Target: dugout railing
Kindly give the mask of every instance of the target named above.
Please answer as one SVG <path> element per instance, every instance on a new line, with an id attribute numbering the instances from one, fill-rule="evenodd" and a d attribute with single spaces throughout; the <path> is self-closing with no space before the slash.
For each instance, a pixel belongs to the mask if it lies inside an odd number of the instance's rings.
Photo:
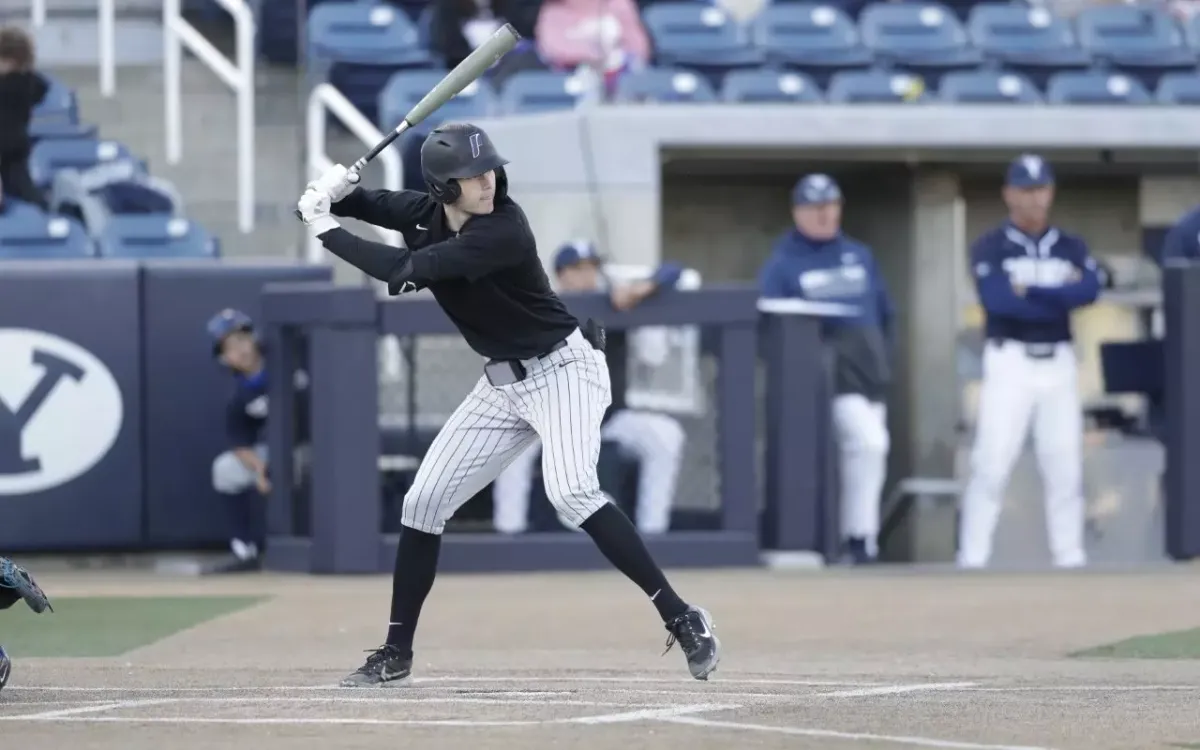
<path id="1" fill-rule="evenodd" d="M 697 326 L 705 331 L 706 352 L 717 361 L 715 388 L 719 529 L 678 530 L 649 539 L 648 544 L 666 567 L 709 567 L 758 565 L 763 545 L 833 555 L 836 512 L 829 503 L 827 433 L 820 392 L 827 370 L 820 353 L 819 326 L 811 315 L 768 315 L 759 311 L 757 289 L 741 285 L 718 286 L 656 298 L 628 312 L 614 312 L 606 295 L 577 295 L 565 300 L 576 317 L 601 319 L 611 331 L 650 326 Z M 380 336 L 449 335 L 457 332 L 433 299 L 379 300 L 371 290 L 323 283 L 268 284 L 263 296 L 263 321 L 271 356 L 269 444 L 274 477 L 294 476 L 296 422 L 294 380 L 284 375 L 302 364 L 300 350 L 307 351 L 309 445 L 304 493 L 290 482 L 276 482 L 270 499 L 266 567 L 272 570 L 319 573 L 379 573 L 393 568 L 396 536 L 383 531 L 380 495 L 381 432 L 379 422 L 377 351 Z M 447 532 L 442 549 L 442 569 L 461 571 L 590 569 L 606 564 L 585 535 L 565 531 L 520 535 Z M 772 382 L 766 429 L 759 431 L 760 371 Z M 761 465 L 758 436 L 767 438 L 767 467 Z M 774 344 L 760 352 L 764 340 Z"/>

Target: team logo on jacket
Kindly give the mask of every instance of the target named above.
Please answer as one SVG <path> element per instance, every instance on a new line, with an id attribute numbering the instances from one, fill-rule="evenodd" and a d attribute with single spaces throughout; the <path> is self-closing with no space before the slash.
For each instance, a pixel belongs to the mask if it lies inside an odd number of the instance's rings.
<path id="1" fill-rule="evenodd" d="M 0 427 L 0 495 L 28 494 L 57 487 L 88 472 L 108 454 L 120 433 L 123 420 L 123 401 L 119 386 L 108 368 L 93 354 L 73 342 L 43 331 L 0 327 Z"/>

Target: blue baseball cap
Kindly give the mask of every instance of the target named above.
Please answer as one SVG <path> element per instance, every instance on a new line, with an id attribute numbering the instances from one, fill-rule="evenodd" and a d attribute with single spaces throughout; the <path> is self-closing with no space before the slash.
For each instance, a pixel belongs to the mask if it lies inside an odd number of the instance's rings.
<path id="1" fill-rule="evenodd" d="M 561 271 L 565 268 L 572 266 L 584 261 L 589 261 L 600 264 L 602 260 L 593 243 L 585 240 L 577 240 L 565 244 L 559 248 L 554 257 L 554 268 L 556 273 Z"/>
<path id="2" fill-rule="evenodd" d="M 1006 185 L 1018 188 L 1032 188 L 1048 186 L 1054 184 L 1054 174 L 1050 166 L 1041 156 L 1034 154 L 1024 154 L 1013 160 L 1008 169 L 1006 177 Z"/>
<path id="3" fill-rule="evenodd" d="M 797 182 L 792 191 L 792 199 L 793 205 L 810 205 L 834 202 L 842 200 L 842 193 L 838 184 L 833 178 L 825 174 L 808 174 Z"/>

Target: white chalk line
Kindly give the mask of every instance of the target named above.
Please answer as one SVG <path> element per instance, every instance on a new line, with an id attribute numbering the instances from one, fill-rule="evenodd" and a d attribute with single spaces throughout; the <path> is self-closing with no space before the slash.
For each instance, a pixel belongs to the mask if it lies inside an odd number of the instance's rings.
<path id="1" fill-rule="evenodd" d="M 884 696 L 905 694 L 928 691 L 949 691 L 960 690 L 979 684 L 972 682 L 946 682 L 944 683 L 921 683 L 889 685 L 867 688 L 861 688 L 822 693 L 817 693 L 815 697 L 826 698 L 851 698 Z"/>
<path id="2" fill-rule="evenodd" d="M 85 714 L 106 712 L 116 710 L 138 708 L 174 703 L 177 699 L 149 699 L 115 702 L 108 702 L 96 705 L 84 706 L 8 716 L 1 716 L 0 720 L 11 721 L 53 721 L 79 717 Z"/>
<path id="3" fill-rule="evenodd" d="M 178 699 L 164 699 L 152 701 L 134 701 L 14 716 L 0 717 L 0 721 L 23 721 L 55 723 L 215 724 L 254 725 L 376 725 L 458 727 L 503 727 L 575 724 L 591 725 L 629 723 L 652 720 L 667 720 L 699 713 L 736 709 L 742 707 L 735 704 L 697 704 L 587 716 L 537 720 L 459 720 L 455 719 L 433 720 L 326 717 L 139 717 L 84 715 L 142 706 L 185 702 Z"/>
<path id="4" fill-rule="evenodd" d="M 663 722 L 711 728 L 721 728 L 739 731 L 773 733 L 789 735 L 833 739 L 887 742 L 929 748 L 939 748 L 953 750 L 1053 750 L 1045 747 L 1007 745 L 952 741 L 933 738 L 885 735 L 856 732 L 843 732 L 822 729 L 764 725 L 706 719 L 692 716 L 679 716 L 657 719 Z"/>

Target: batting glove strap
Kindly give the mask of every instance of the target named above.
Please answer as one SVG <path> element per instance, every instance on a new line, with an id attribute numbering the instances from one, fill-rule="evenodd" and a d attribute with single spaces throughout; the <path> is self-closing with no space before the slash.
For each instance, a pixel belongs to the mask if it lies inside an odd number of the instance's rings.
<path id="1" fill-rule="evenodd" d="M 340 227 L 339 222 L 331 216 L 327 215 L 322 215 L 316 217 L 310 221 L 305 222 L 312 236 L 319 237 L 329 231 Z"/>

